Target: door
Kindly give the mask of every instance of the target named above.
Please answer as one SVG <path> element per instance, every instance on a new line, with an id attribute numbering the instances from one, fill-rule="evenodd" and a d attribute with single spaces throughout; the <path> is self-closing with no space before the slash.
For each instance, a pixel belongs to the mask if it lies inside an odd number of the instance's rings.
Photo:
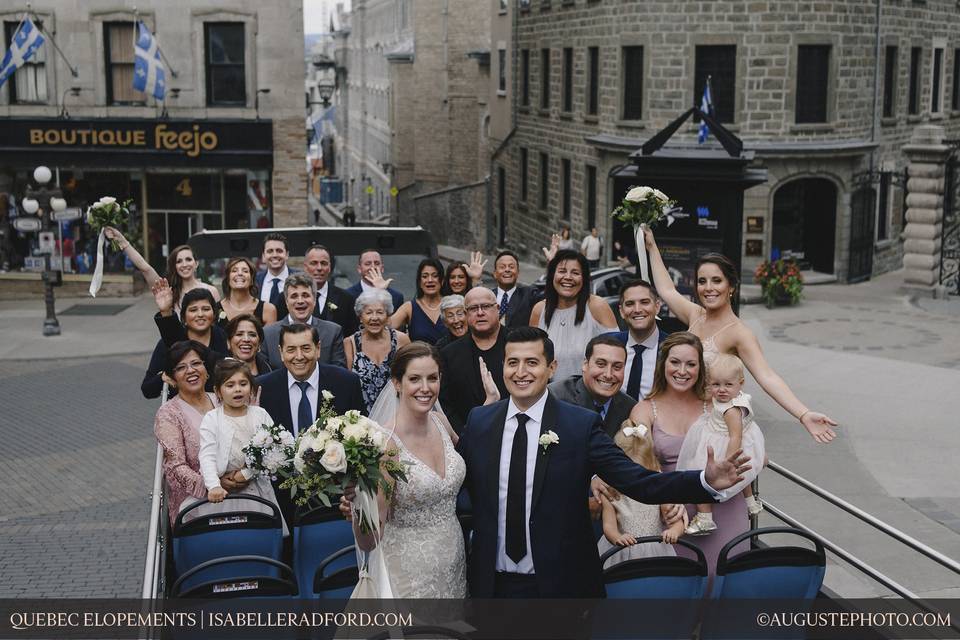
<path id="1" fill-rule="evenodd" d="M 875 230 L 875 215 L 876 195 L 874 189 L 870 186 L 862 186 L 851 195 L 851 230 L 849 252 L 848 282 L 852 283 L 864 281 L 870 279 L 872 271 Z"/>
<path id="2" fill-rule="evenodd" d="M 778 189 L 774 195 L 771 247 L 771 258 L 794 258 L 802 269 L 811 269 L 818 272 L 830 274 L 834 273 L 836 210 L 837 189 L 831 181 L 820 178 L 806 178 L 789 182 Z"/>

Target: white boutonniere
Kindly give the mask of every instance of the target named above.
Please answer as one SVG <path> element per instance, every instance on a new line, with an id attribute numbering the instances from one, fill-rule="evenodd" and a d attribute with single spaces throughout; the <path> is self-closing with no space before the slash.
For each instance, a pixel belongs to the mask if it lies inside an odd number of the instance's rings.
<path id="1" fill-rule="evenodd" d="M 544 454 L 550 446 L 559 443 L 559 437 L 554 431 L 548 430 L 540 435 L 538 442 L 541 447 Z"/>
<path id="2" fill-rule="evenodd" d="M 328 402 L 333 400 L 335 396 L 329 391 L 325 389 L 321 392 L 322 397 L 324 401 Z"/>
<path id="3" fill-rule="evenodd" d="M 338 306 L 331 302 L 327 302 L 327 306 L 330 311 L 336 311 L 338 308 Z"/>
<path id="4" fill-rule="evenodd" d="M 222 309 L 218 316 L 219 320 L 226 320 L 227 318 L 227 313 L 224 311 Z"/>

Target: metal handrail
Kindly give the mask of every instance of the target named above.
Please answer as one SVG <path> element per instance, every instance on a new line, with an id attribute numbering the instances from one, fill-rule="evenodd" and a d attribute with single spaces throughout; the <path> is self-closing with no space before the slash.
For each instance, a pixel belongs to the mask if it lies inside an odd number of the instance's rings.
<path id="1" fill-rule="evenodd" d="M 919 541 L 837 496 L 816 485 L 795 473 L 769 460 L 766 467 L 817 495 L 841 509 L 901 542 L 955 573 L 960 574 L 960 563 Z"/>
<path id="2" fill-rule="evenodd" d="M 154 600 L 157 595 L 157 576 L 159 569 L 159 535 L 161 511 L 163 495 L 163 475 L 162 470 L 163 450 L 158 442 L 155 457 L 155 468 L 151 495 L 150 518 L 142 587 L 142 600 Z M 169 392 L 167 385 L 164 383 L 161 395 L 161 405 L 167 401 Z"/>

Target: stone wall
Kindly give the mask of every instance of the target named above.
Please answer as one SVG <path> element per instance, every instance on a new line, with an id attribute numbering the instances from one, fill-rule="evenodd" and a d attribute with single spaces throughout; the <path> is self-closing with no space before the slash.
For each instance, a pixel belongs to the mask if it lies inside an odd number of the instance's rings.
<path id="1" fill-rule="evenodd" d="M 434 240 L 439 244 L 445 244 L 466 250 L 481 249 L 485 235 L 485 220 L 483 216 L 486 196 L 486 182 L 480 182 L 446 189 L 440 191 L 422 194 L 411 198 L 413 213 L 406 221 L 407 224 L 419 224 L 432 233 Z"/>
<path id="2" fill-rule="evenodd" d="M 273 195 L 273 223 L 275 227 L 302 226 L 310 223 L 306 196 L 307 190 L 307 178 L 304 161 L 304 122 L 302 116 L 273 121 L 274 146 L 272 183 Z"/>

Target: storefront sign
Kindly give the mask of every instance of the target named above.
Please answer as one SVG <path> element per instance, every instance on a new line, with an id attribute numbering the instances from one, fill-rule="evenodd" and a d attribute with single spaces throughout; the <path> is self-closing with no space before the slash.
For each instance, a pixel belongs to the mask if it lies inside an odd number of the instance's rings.
<path id="1" fill-rule="evenodd" d="M 272 123 L 268 121 L 202 121 L 103 119 L 82 120 L 9 118 L 0 121 L 0 159 L 23 161 L 26 153 L 32 161 L 42 159 L 49 163 L 64 164 L 63 158 L 88 165 L 109 166 L 118 164 L 142 166 L 169 166 L 268 167 L 272 165 Z"/>

